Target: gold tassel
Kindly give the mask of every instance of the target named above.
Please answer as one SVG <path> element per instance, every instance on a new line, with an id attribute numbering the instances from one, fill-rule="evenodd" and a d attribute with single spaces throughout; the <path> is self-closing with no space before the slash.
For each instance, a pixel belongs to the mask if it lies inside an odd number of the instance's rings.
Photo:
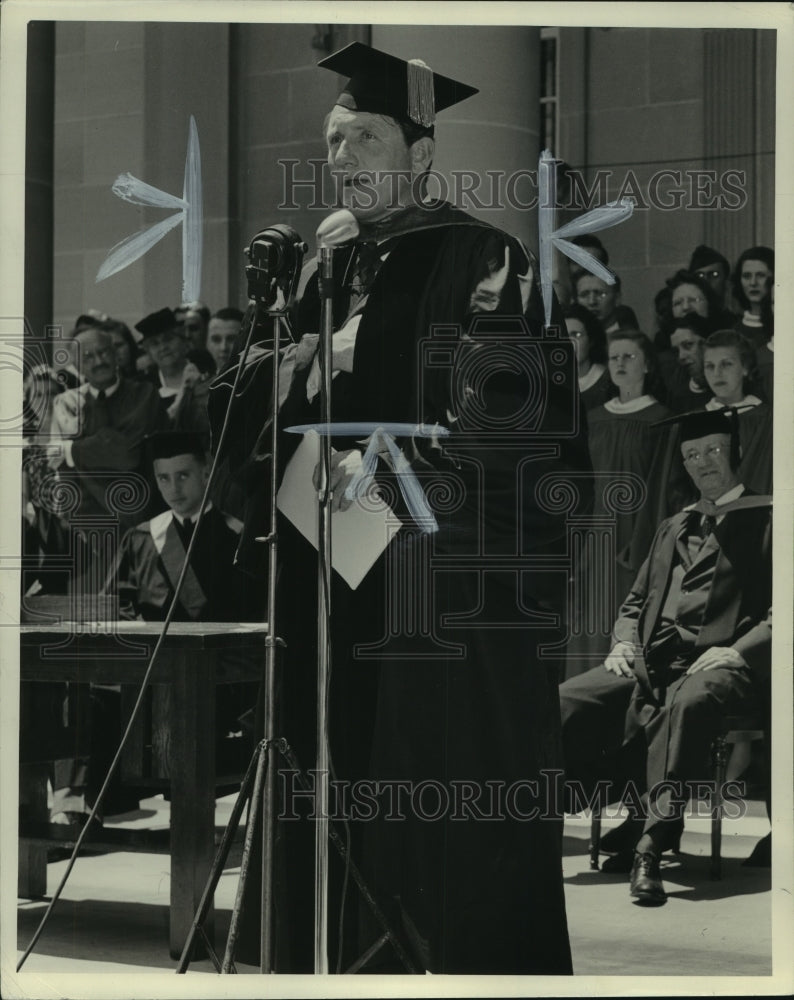
<path id="1" fill-rule="evenodd" d="M 418 59 L 412 59 L 407 62 L 408 117 L 417 124 L 426 127 L 433 125 L 435 121 L 435 103 L 433 81 L 433 71 L 426 63 Z"/>

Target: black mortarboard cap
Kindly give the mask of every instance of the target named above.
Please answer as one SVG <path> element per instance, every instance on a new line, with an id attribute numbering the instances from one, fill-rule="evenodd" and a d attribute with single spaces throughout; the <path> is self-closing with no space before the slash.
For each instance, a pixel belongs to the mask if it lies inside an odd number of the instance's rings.
<path id="1" fill-rule="evenodd" d="M 738 434 L 737 419 L 737 407 L 724 407 L 719 409 L 702 409 L 674 415 L 658 422 L 655 426 L 669 426 L 678 425 L 680 430 L 680 439 L 682 443 L 688 440 L 694 440 L 714 434 L 728 434 L 732 436 Z"/>
<path id="2" fill-rule="evenodd" d="M 170 308 L 166 307 L 156 312 L 149 314 L 141 320 L 135 325 L 135 329 L 139 331 L 144 339 L 164 333 L 177 330 L 179 326 L 179 321 L 174 312 Z"/>
<path id="3" fill-rule="evenodd" d="M 730 271 L 730 265 L 726 258 L 715 249 L 703 244 L 696 247 L 692 254 L 689 264 L 688 271 L 695 272 L 712 264 L 718 263 L 724 265 L 726 269 L 726 273 Z"/>
<path id="4" fill-rule="evenodd" d="M 149 461 L 153 462 L 157 459 L 166 459 L 185 454 L 204 455 L 206 451 L 201 434 L 191 431 L 162 431 L 144 437 L 144 443 Z"/>
<path id="5" fill-rule="evenodd" d="M 436 113 L 454 105 L 477 93 L 478 89 L 433 72 L 423 61 L 416 59 L 407 61 L 378 50 L 359 42 L 354 42 L 320 61 L 319 66 L 349 77 L 348 83 L 335 103 L 350 110 L 384 114 L 401 121 L 408 120 L 427 128 L 434 124 Z"/>

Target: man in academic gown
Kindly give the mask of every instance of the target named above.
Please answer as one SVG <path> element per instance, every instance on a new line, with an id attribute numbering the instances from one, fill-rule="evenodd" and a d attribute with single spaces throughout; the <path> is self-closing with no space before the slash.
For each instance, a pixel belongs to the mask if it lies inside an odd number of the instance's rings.
<path id="1" fill-rule="evenodd" d="M 158 489 L 168 510 L 130 529 L 123 539 L 117 559 L 103 590 L 118 597 L 121 617 L 126 620 L 163 621 L 169 609 L 199 514 L 210 465 L 200 435 L 194 432 L 158 432 L 145 441 Z M 241 622 L 263 620 L 265 607 L 262 587 L 234 565 L 241 524 L 209 503 L 198 527 L 188 569 L 172 620 L 177 621 Z M 91 754 L 89 761 L 77 761 L 66 781 L 62 767 L 56 775 L 56 797 L 52 815 L 65 814 L 67 820 L 75 820 L 93 802 L 120 737 L 118 691 L 92 685 Z M 256 705 L 256 684 L 219 685 L 216 702 L 216 733 L 221 765 L 232 764 L 236 771 L 247 764 L 237 745 L 226 741 L 227 734 L 240 732 L 239 717 Z"/>
<path id="2" fill-rule="evenodd" d="M 604 664 L 564 683 L 560 690 L 567 780 L 580 782 L 585 795 L 591 795 L 599 779 L 612 782 L 610 801 L 620 800 L 627 778 L 643 793 L 644 816 L 631 816 L 602 846 L 618 852 L 608 866 L 617 871 L 631 869 L 631 895 L 643 903 L 661 904 L 666 898 L 660 875 L 659 856 L 678 841 L 691 782 L 709 780 L 709 749 L 726 716 L 761 711 L 768 717 L 771 644 L 772 565 L 771 560 L 771 498 L 749 493 L 738 478 L 738 435 L 733 418 L 720 411 L 697 411 L 675 418 L 681 425 L 681 450 L 685 466 L 700 494 L 700 501 L 661 523 L 647 558 L 619 612 L 613 631 L 614 644 Z"/>
<path id="3" fill-rule="evenodd" d="M 350 79 L 324 123 L 329 165 L 340 176 L 342 200 L 357 222 L 357 239 L 334 250 L 332 421 L 367 425 L 335 436 L 332 478 L 335 508 L 351 505 L 345 494 L 372 443 L 378 480 L 399 517 L 400 531 L 356 590 L 335 574 L 332 583 L 331 751 L 335 778 L 351 781 L 439 781 L 450 791 L 464 781 L 487 813 L 488 780 L 504 786 L 535 781 L 539 820 L 495 804 L 496 819 L 469 814 L 462 821 L 449 811 L 435 824 L 411 807 L 399 821 L 351 816 L 352 852 L 420 972 L 571 973 L 561 871 L 561 814 L 543 777 L 561 768 L 557 673 L 537 648 L 562 642 L 565 581 L 565 514 L 543 495 L 540 482 L 589 469 L 572 347 L 566 336 L 544 335 L 537 265 L 519 240 L 442 202 L 424 202 L 421 181 L 433 162 L 435 114 L 474 94 L 475 89 L 356 42 L 319 64 Z M 316 554 L 285 519 L 279 535 L 281 626 L 287 645 L 279 705 L 283 729 L 305 769 L 315 760 L 313 697 L 316 667 Z M 306 267 L 294 323 L 303 339 L 285 354 L 282 426 L 320 423 L 319 367 L 316 351 L 321 308 L 316 261 Z M 288 971 L 312 970 L 313 857 L 286 865 L 290 907 L 278 913 L 276 952 L 289 935 Z M 382 933 L 365 914 L 358 929 L 346 926 L 343 969 Z M 244 400 L 238 425 L 249 437 L 267 418 L 267 391 L 246 371 L 248 401 L 263 400 L 258 422 Z M 267 435 L 260 436 L 245 464 L 245 476 L 261 476 L 268 457 Z M 433 518 L 412 512 L 406 495 L 418 481 Z M 386 947 L 363 970 L 404 971 Z M 253 492 L 246 518 L 260 519 L 249 535 L 261 534 L 264 489 Z M 287 464 L 301 438 L 284 433 L 280 463 Z M 298 857 L 299 823 L 285 831 L 287 849 Z M 335 967 L 337 897 L 332 896 L 331 966 Z M 229 398 L 229 378 L 216 383 L 221 405 Z"/>

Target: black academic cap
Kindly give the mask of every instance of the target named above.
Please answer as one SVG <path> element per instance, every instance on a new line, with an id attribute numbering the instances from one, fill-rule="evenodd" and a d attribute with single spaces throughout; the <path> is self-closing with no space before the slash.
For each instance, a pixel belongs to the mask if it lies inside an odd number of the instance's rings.
<path id="1" fill-rule="evenodd" d="M 678 425 L 680 430 L 680 439 L 682 443 L 688 440 L 694 440 L 714 434 L 728 434 L 733 436 L 738 434 L 737 417 L 737 407 L 725 407 L 711 410 L 703 409 L 674 415 L 658 422 L 656 426 L 671 426 Z"/>
<path id="2" fill-rule="evenodd" d="M 206 451 L 202 437 L 199 433 L 190 431 L 162 431 L 144 437 L 144 443 L 149 461 L 152 462 L 157 459 L 165 459 L 187 454 L 198 456 L 205 456 Z"/>
<path id="3" fill-rule="evenodd" d="M 175 314 L 170 308 L 166 307 L 148 315 L 141 320 L 135 325 L 135 329 L 141 333 L 143 341 L 149 337 L 156 336 L 163 333 L 177 330 L 179 326 L 179 321 Z"/>
<path id="4" fill-rule="evenodd" d="M 718 263 L 724 265 L 727 273 L 730 273 L 730 265 L 726 258 L 715 249 L 701 244 L 696 247 L 692 254 L 688 269 L 691 273 L 711 265 Z"/>
<path id="5" fill-rule="evenodd" d="M 434 124 L 436 113 L 454 105 L 477 93 L 477 89 L 436 73 L 422 61 L 417 59 L 406 61 L 359 42 L 354 42 L 320 61 L 319 66 L 349 77 L 348 83 L 337 99 L 336 104 L 349 109 L 387 115 L 397 120 L 409 120 L 420 126 L 428 127 Z"/>

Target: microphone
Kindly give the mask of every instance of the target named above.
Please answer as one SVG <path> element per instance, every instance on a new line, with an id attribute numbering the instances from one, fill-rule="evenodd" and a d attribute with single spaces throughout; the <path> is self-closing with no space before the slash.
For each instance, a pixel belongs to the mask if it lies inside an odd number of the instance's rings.
<path id="1" fill-rule="evenodd" d="M 333 293 L 332 279 L 333 275 L 333 249 L 356 239 L 359 234 L 359 224 L 354 215 L 347 209 L 340 209 L 329 216 L 321 222 L 316 232 L 316 237 L 319 254 L 319 281 L 321 298 L 330 299 Z"/>
<path id="2" fill-rule="evenodd" d="M 248 260 L 245 271 L 248 282 L 248 296 L 271 305 L 279 287 L 285 292 L 285 297 L 291 299 L 296 286 L 306 245 L 296 231 L 287 225 L 278 224 L 268 228 L 255 235 L 244 252 Z"/>

